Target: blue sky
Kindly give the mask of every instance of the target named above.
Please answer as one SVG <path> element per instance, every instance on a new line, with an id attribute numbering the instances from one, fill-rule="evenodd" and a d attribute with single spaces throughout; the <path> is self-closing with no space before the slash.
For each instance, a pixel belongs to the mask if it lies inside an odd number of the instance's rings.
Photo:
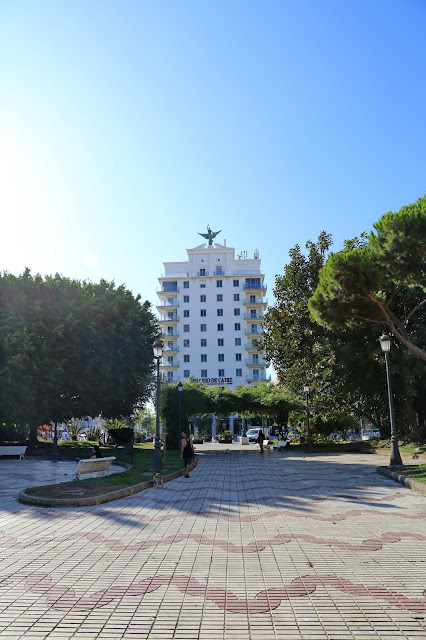
<path id="1" fill-rule="evenodd" d="M 0 0 L 0 207 L 2 223 L 0 269 L 18 273 L 27 266 L 43 274 L 58 272 L 77 279 L 114 280 L 156 304 L 157 279 L 164 261 L 186 260 L 186 249 L 200 244 L 207 225 L 223 232 L 216 238 L 241 251 L 259 249 L 271 296 L 275 275 L 283 272 L 291 246 L 316 238 L 322 229 L 332 233 L 337 251 L 345 239 L 370 228 L 385 211 L 396 210 L 426 193 L 425 69 L 426 47 L 423 36 L 426 14 L 425 0 L 313 0 L 245 1 L 43 0 Z"/>

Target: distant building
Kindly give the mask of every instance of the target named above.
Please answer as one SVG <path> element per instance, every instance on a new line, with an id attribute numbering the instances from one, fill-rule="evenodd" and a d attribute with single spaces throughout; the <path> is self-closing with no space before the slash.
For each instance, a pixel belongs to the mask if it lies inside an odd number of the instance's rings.
<path id="1" fill-rule="evenodd" d="M 266 373 L 268 365 L 257 348 L 257 342 L 262 342 L 262 319 L 267 306 L 266 290 L 259 253 L 256 249 L 252 258 L 247 258 L 247 252 L 242 252 L 235 259 L 235 250 L 225 244 L 211 243 L 215 234 L 209 230 L 205 236 L 210 242 L 187 250 L 188 260 L 184 262 L 164 262 L 164 275 L 159 278 L 160 286 L 158 293 L 160 300 L 158 307 L 164 350 L 161 368 L 166 378 L 171 383 L 185 380 L 191 376 L 207 385 L 214 385 L 233 389 L 240 384 L 257 386 L 260 381 L 269 381 L 271 376 Z"/>

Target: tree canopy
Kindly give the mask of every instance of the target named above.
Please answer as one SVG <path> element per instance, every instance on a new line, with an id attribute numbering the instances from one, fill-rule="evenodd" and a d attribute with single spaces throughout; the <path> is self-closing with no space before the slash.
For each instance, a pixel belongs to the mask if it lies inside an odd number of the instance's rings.
<path id="1" fill-rule="evenodd" d="M 390 330 L 397 340 L 407 348 L 409 352 L 422 360 L 426 359 L 426 195 L 415 203 L 403 207 L 396 213 L 391 212 L 385 213 L 374 226 L 375 231 L 367 238 L 347 242 L 343 251 L 330 254 L 320 274 L 318 286 L 309 301 L 309 308 L 315 320 L 324 327 L 335 329 L 344 326 L 351 327 L 369 324 L 381 325 Z"/>
<path id="2" fill-rule="evenodd" d="M 30 425 L 32 441 L 36 439 L 36 425 L 55 420 L 66 420 L 75 415 L 104 415 L 112 418 L 131 414 L 134 407 L 149 398 L 152 379 L 152 344 L 158 334 L 158 328 L 148 302 L 143 303 L 124 287 L 102 280 L 97 284 L 72 280 L 59 275 L 43 277 L 37 274 L 33 276 L 28 269 L 20 277 L 5 273 L 0 275 L 0 422 Z"/>

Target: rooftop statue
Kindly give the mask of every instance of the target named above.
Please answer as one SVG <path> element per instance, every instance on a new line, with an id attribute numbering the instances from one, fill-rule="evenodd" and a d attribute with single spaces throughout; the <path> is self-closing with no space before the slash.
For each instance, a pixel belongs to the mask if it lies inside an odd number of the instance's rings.
<path id="1" fill-rule="evenodd" d="M 198 234 L 205 238 L 209 240 L 209 246 L 212 246 L 213 242 L 212 242 L 215 237 L 222 231 L 212 232 L 208 224 L 207 226 L 207 232 L 206 234 L 200 233 Z"/>

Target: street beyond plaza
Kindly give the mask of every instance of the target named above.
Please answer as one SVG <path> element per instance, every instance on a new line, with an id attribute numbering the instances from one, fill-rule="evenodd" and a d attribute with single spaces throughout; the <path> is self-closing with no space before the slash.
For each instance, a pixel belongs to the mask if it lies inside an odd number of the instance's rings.
<path id="1" fill-rule="evenodd" d="M 325 455 L 267 451 L 262 455 L 254 445 L 248 446 L 210 444 L 199 447 L 199 463 L 187 480 L 183 477 L 167 483 L 163 489 L 150 489 L 106 505 L 75 509 L 34 508 L 17 503 L 15 490 L 8 489 L 7 466 L 0 459 L 0 481 L 3 489 L 0 540 L 0 638 L 42 640 L 148 639 L 215 640 L 315 640 L 426 639 L 426 526 L 426 499 L 376 473 L 376 466 L 387 463 L 381 456 L 362 454 Z"/>

